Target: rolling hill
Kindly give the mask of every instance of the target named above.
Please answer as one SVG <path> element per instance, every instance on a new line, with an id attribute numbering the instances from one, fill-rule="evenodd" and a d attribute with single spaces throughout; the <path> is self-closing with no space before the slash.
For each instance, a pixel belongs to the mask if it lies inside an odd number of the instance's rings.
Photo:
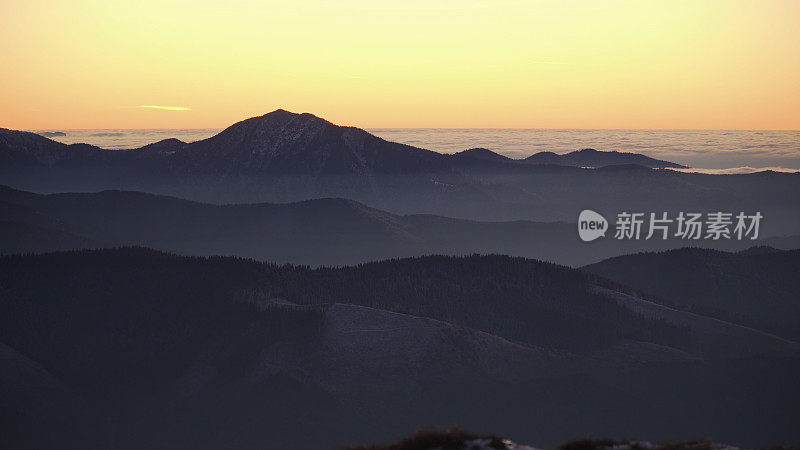
<path id="1" fill-rule="evenodd" d="M 654 296 L 671 305 L 724 320 L 758 328 L 794 340 L 800 340 L 800 287 L 796 275 L 800 269 L 800 251 L 782 251 L 761 247 L 738 253 L 733 253 L 697 248 L 686 248 L 656 253 L 642 253 L 617 257 L 584 267 L 584 270 L 612 279 Z"/>
<path id="2" fill-rule="evenodd" d="M 626 253 L 674 248 L 684 245 L 682 240 L 619 241 L 607 239 L 588 244 L 576 239 L 576 225 L 568 223 L 540 223 L 528 221 L 482 222 L 428 215 L 398 215 L 375 209 L 351 200 L 326 198 L 285 204 L 268 204 L 214 205 L 137 192 L 113 191 L 40 195 L 0 186 L 0 254 L 138 245 L 189 255 L 232 255 L 274 262 L 319 265 L 351 264 L 388 258 L 440 254 L 460 255 L 476 253 L 494 253 L 534 258 L 574 266 L 579 266 Z M 739 249 L 751 245 L 754 241 L 702 241 L 706 245 L 727 249 Z M 756 241 L 785 248 L 798 245 L 797 240 Z"/>
<path id="3" fill-rule="evenodd" d="M 68 447 L 88 433 L 82 448 L 216 448 L 226 445 L 241 448 L 330 448 L 355 442 L 386 441 L 423 423 L 488 428 L 517 440 L 552 445 L 578 433 L 629 435 L 632 430 L 659 439 L 704 436 L 744 445 L 762 445 L 758 436 L 790 441 L 799 438 L 789 413 L 800 398 L 795 381 L 800 369 L 799 345 L 749 328 L 658 305 L 624 287 L 585 272 L 530 260 L 502 256 L 432 257 L 393 260 L 350 267 L 312 269 L 300 266 L 266 264 L 235 258 L 189 258 L 138 248 L 0 257 L 0 357 L 1 395 L 21 392 L 13 386 L 57 386 L 23 402 L 0 402 L 0 417 L 20 431 L 0 437 L 3 447 L 28 447 L 41 440 L 43 428 L 65 438 L 49 448 Z M 47 421 L 71 426 L 51 429 L 28 411 L 48 410 Z M 52 399 L 62 407 L 44 410 Z M 743 419 L 754 427 L 734 426 Z M 754 380 L 764 387 L 754 394 Z"/>

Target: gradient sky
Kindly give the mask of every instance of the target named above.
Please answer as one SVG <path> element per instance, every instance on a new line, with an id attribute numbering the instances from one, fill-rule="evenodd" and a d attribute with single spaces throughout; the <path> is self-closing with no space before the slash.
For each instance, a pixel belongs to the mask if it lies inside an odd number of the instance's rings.
<path id="1" fill-rule="evenodd" d="M 216 128 L 279 108 L 313 113 L 340 124 L 377 127 L 800 129 L 800 0 L 774 1 L 608 1 L 580 0 L 528 1 L 410 0 L 391 2 L 351 0 L 329 1 L 76 1 L 2 0 L 0 12 L 0 127 L 23 129 L 118 128 Z"/>

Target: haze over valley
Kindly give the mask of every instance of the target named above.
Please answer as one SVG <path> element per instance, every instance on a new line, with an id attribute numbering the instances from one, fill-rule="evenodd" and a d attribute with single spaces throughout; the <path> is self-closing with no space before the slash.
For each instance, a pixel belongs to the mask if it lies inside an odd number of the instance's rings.
<path id="1" fill-rule="evenodd" d="M 473 220 L 530 220 L 542 222 L 573 221 L 577 213 L 587 205 L 611 216 L 622 210 L 661 211 L 761 210 L 770 219 L 764 223 L 766 236 L 797 235 L 798 209 L 794 199 L 798 193 L 798 174 L 769 172 L 737 176 L 718 176 L 649 169 L 677 165 L 635 154 L 583 150 L 564 156 L 536 155 L 524 160 L 511 160 L 487 150 L 471 150 L 448 155 L 386 141 L 357 128 L 338 126 L 310 114 L 297 114 L 279 110 L 236 123 L 211 138 L 187 144 L 172 138 L 125 152 L 103 150 L 84 144 L 65 145 L 34 134 L 8 130 L 2 131 L 0 180 L 10 187 L 44 193 L 72 191 L 91 192 L 109 189 L 131 190 L 170 195 L 203 202 L 220 203 L 292 202 L 325 197 L 348 198 L 395 214 L 433 214 Z"/>

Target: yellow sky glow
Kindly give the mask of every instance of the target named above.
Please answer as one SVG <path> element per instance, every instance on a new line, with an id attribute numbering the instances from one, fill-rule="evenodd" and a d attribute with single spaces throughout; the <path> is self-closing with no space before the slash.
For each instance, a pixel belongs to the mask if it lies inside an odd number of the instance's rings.
<path id="1" fill-rule="evenodd" d="M 336 123 L 369 127 L 800 129 L 800 0 L 686 0 L 643 1 L 547 0 L 464 0 L 214 1 L 3 0 L 0 11 L 0 127 L 20 129 L 79 128 L 216 128 L 279 108 L 317 114 Z"/>
<path id="2" fill-rule="evenodd" d="M 141 108 L 145 108 L 161 110 L 176 111 L 189 111 L 192 109 L 191 108 L 180 106 L 171 106 L 149 105 L 140 105 L 137 107 Z"/>

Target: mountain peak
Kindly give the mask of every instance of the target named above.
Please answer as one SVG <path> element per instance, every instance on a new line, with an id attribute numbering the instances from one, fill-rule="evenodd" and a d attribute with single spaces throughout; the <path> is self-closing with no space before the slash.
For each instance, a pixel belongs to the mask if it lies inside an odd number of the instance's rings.
<path id="1" fill-rule="evenodd" d="M 213 137 L 187 145 L 175 158 L 173 167 L 181 166 L 191 170 L 209 173 L 270 173 L 283 175 L 296 174 L 313 177 L 318 177 L 336 174 L 348 174 L 361 177 L 366 173 L 376 171 L 395 171 L 407 169 L 422 170 L 441 170 L 441 155 L 404 145 L 386 141 L 363 130 L 353 127 L 340 126 L 309 113 L 297 113 L 278 109 L 263 115 L 249 118 L 232 125 Z"/>
<path id="2" fill-rule="evenodd" d="M 471 148 L 463 151 L 452 154 L 452 157 L 459 159 L 465 158 L 475 160 L 507 161 L 510 158 L 504 156 L 485 148 Z"/>
<path id="3" fill-rule="evenodd" d="M 298 113 L 279 108 L 273 111 L 267 113 L 260 116 L 256 116 L 249 119 L 246 119 L 242 122 L 253 119 L 284 119 L 303 118 L 311 120 L 315 119 L 323 122 L 330 123 L 326 120 L 311 113 L 306 112 Z"/>

